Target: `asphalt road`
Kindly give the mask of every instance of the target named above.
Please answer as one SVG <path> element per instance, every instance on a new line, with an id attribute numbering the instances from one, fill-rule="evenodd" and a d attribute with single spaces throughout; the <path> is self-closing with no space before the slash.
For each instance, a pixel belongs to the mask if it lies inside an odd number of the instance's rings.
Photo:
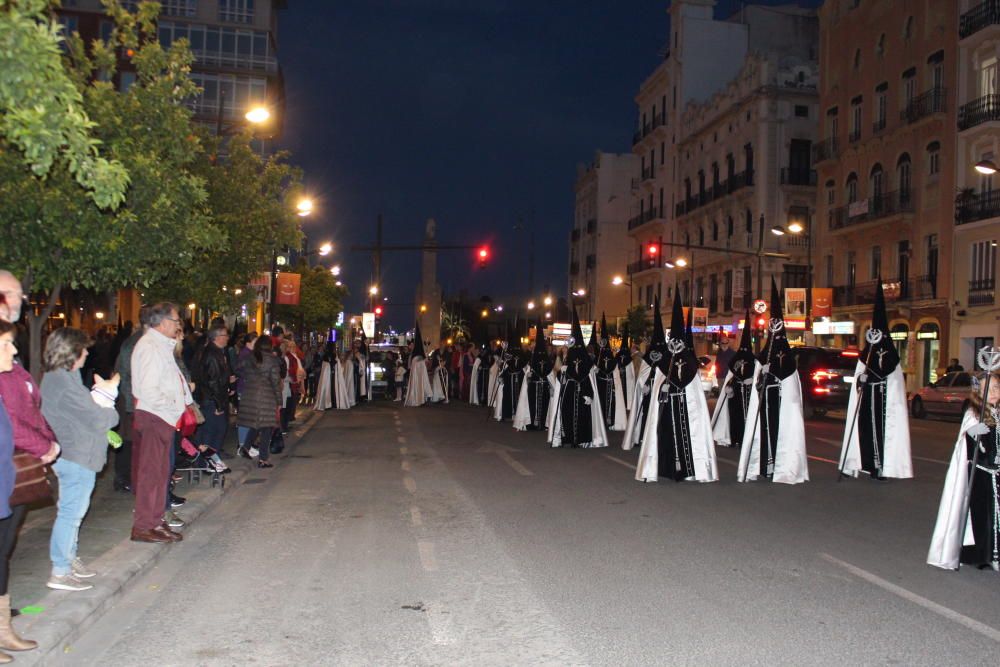
<path id="1" fill-rule="evenodd" d="M 719 449 L 721 481 L 712 485 L 634 482 L 636 451 L 549 449 L 540 433 L 522 433 L 487 419 L 483 410 L 456 404 L 415 409 L 383 402 L 344 413 L 327 413 L 280 468 L 253 473 L 251 480 L 202 520 L 55 664 L 76 665 L 875 665 L 993 665 L 1000 643 L 1000 580 L 995 573 L 966 568 L 957 573 L 934 570 L 924 563 L 956 423 L 914 421 L 915 480 L 905 481 L 836 480 L 835 461 L 843 422 L 834 416 L 808 422 L 811 482 L 796 486 L 735 483 L 737 451 Z"/>

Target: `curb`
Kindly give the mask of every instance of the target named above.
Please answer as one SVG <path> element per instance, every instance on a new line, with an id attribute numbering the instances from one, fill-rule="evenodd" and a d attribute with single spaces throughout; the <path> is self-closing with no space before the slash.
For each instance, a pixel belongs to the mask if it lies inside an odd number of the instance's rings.
<path id="1" fill-rule="evenodd" d="M 69 653 L 72 643 L 103 616 L 126 591 L 129 584 L 158 563 L 161 558 L 171 550 L 173 543 L 157 544 L 136 543 L 126 538 L 89 564 L 99 574 L 92 589 L 68 595 L 64 592 L 52 591 L 35 604 L 47 610 L 43 616 L 17 616 L 13 622 L 18 633 L 39 642 L 39 648 L 33 651 L 13 653 L 18 665 L 46 665 L 53 655 Z M 243 484 L 253 467 L 245 467 L 228 474 L 225 489 L 212 488 L 185 503 L 184 516 L 188 525 L 181 531 L 186 533 L 198 518 Z M 294 439 L 289 438 L 282 458 L 289 457 L 303 438 L 323 416 L 323 412 L 314 412 L 299 429 L 292 432 Z"/>

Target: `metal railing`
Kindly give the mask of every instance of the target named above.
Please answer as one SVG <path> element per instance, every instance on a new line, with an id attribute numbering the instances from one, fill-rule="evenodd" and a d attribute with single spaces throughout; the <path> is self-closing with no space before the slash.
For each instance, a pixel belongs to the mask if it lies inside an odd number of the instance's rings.
<path id="1" fill-rule="evenodd" d="M 788 185 L 815 186 L 817 183 L 817 171 L 806 168 L 782 168 L 780 172 L 780 183 Z"/>
<path id="2" fill-rule="evenodd" d="M 652 167 L 648 167 L 642 170 L 642 175 L 641 180 L 644 181 L 653 179 L 655 176 L 655 169 Z"/>
<path id="3" fill-rule="evenodd" d="M 955 215 L 956 225 L 960 225 L 1000 216 L 1000 190 L 995 190 L 982 193 L 978 193 L 957 204 Z"/>
<path id="4" fill-rule="evenodd" d="M 916 122 L 921 119 L 936 113 L 942 113 L 946 111 L 946 89 L 942 87 L 933 88 L 922 94 L 912 99 L 906 107 L 900 114 L 901 121 L 906 124 L 910 124 Z"/>
<path id="5" fill-rule="evenodd" d="M 835 159 L 839 153 L 839 143 L 836 137 L 830 137 L 812 146 L 813 160 L 814 164 L 828 160 Z"/>
<path id="6" fill-rule="evenodd" d="M 881 194 L 866 200 L 867 208 L 859 206 L 859 202 L 833 209 L 829 213 L 829 229 L 834 230 L 841 229 L 902 213 L 912 213 L 914 209 L 914 197 L 911 190 L 900 190 Z M 853 216 L 850 213 L 852 206 L 856 212 Z"/>
<path id="7" fill-rule="evenodd" d="M 650 134 L 656 129 L 666 124 L 666 115 L 664 111 L 655 115 L 652 120 L 637 128 L 633 135 L 633 145 L 637 144 L 644 138 Z"/>
<path id="8" fill-rule="evenodd" d="M 738 173 L 727 179 L 685 199 L 675 204 L 675 216 L 680 217 L 712 202 L 723 198 L 743 188 L 754 185 L 754 170 L 750 169 Z"/>
<path id="9" fill-rule="evenodd" d="M 884 117 L 878 118 L 873 122 L 873 134 L 876 135 L 882 132 L 886 129 L 887 125 L 887 119 Z"/>
<path id="10" fill-rule="evenodd" d="M 987 0 L 975 6 L 960 16 L 959 33 L 960 38 L 965 38 L 991 25 L 995 25 L 1000 24 L 1000 0 Z"/>
<path id="11" fill-rule="evenodd" d="M 855 143 L 860 141 L 861 137 L 861 131 L 860 127 L 850 131 L 848 138 L 849 143 Z"/>
<path id="12" fill-rule="evenodd" d="M 983 279 L 979 280 L 969 280 L 968 303 L 969 306 L 976 306 L 993 305 L 995 302 L 995 279 Z"/>
<path id="13" fill-rule="evenodd" d="M 658 217 L 658 209 L 655 207 L 645 211 L 631 218 L 628 222 L 628 230 L 632 230 L 657 218 Z"/>
<path id="14" fill-rule="evenodd" d="M 1000 120 L 1000 94 L 989 94 L 973 100 L 959 108 L 958 123 L 959 130 L 965 130 L 987 122 Z"/>

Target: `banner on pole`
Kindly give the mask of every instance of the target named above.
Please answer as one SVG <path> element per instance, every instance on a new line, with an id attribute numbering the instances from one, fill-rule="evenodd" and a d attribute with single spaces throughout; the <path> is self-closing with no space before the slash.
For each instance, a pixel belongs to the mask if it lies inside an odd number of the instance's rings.
<path id="1" fill-rule="evenodd" d="M 301 277 L 299 273 L 277 273 L 276 288 L 276 296 L 275 303 L 285 305 L 299 305 L 300 297 L 300 283 Z"/>
<path id="2" fill-rule="evenodd" d="M 812 288 L 812 304 L 811 313 L 813 318 L 826 317 L 832 317 L 833 288 Z"/>
<path id="3" fill-rule="evenodd" d="M 786 324 L 791 325 L 791 328 L 804 328 L 804 324 L 806 317 L 806 288 L 785 288 L 785 294 L 784 315 Z M 801 323 L 802 327 L 793 326 Z"/>

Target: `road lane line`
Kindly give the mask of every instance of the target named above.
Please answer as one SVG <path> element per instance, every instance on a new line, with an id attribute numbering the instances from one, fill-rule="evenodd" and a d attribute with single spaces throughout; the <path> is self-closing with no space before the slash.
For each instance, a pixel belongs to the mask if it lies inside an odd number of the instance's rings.
<path id="1" fill-rule="evenodd" d="M 397 442 L 400 444 L 405 444 L 407 441 L 405 437 L 401 435 L 397 437 Z"/>
<path id="2" fill-rule="evenodd" d="M 723 462 L 730 465 L 734 467 L 738 467 L 738 462 L 722 457 L 717 456 L 716 458 L 718 462 Z"/>
<path id="3" fill-rule="evenodd" d="M 408 448 L 406 447 L 400 447 L 399 449 L 401 454 L 406 455 L 408 452 Z"/>
<path id="4" fill-rule="evenodd" d="M 994 641 L 1000 642 L 1000 630 L 985 624 L 943 605 L 935 602 L 888 581 L 872 573 L 825 553 L 819 553 L 820 557 L 845 569 L 852 574 L 906 600 L 944 617 Z"/>
<path id="5" fill-rule="evenodd" d="M 610 455 L 606 454 L 602 454 L 603 457 L 626 467 L 632 470 L 636 470 L 636 466 L 626 461 Z"/>
<path id="6" fill-rule="evenodd" d="M 415 493 L 417 488 L 415 480 L 409 476 L 405 476 L 403 479 L 404 486 L 411 494 Z"/>
<path id="7" fill-rule="evenodd" d="M 496 454 L 519 474 L 523 476 L 533 476 L 533 473 L 523 465 L 514 459 L 510 454 L 510 453 L 504 450 L 498 449 Z"/>
<path id="8" fill-rule="evenodd" d="M 409 472 L 411 468 L 410 463 L 411 462 L 405 460 L 401 462 L 401 469 L 405 472 Z"/>
<path id="9" fill-rule="evenodd" d="M 811 439 L 839 448 L 842 447 L 842 442 L 834 440 L 827 438 L 819 437 L 815 437 Z"/>
<path id="10" fill-rule="evenodd" d="M 427 541 L 418 541 L 417 545 L 422 566 L 425 571 L 430 572 L 438 571 L 438 565 L 436 560 L 434 543 Z"/>
<path id="11" fill-rule="evenodd" d="M 915 455 L 911 455 L 911 458 L 922 461 L 927 462 L 948 466 L 951 464 L 947 461 L 943 461 L 929 458 Z"/>
<path id="12" fill-rule="evenodd" d="M 827 458 L 810 455 L 806 455 L 809 459 L 828 463 L 839 466 L 839 461 L 833 460 Z"/>
<path id="13" fill-rule="evenodd" d="M 422 513 L 419 507 L 414 505 L 410 507 L 411 523 L 414 527 L 419 527 L 423 525 L 422 517 Z"/>

